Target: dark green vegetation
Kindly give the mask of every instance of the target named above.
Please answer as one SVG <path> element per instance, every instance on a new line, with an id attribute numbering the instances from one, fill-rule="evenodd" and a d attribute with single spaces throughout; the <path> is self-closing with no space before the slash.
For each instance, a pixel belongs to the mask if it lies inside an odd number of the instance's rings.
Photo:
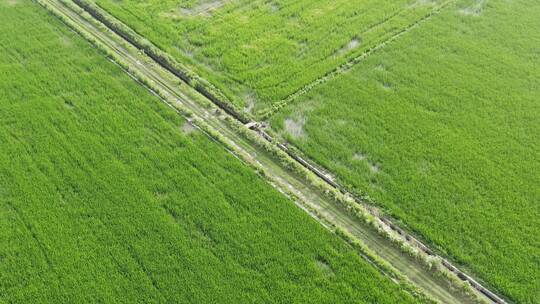
<path id="1" fill-rule="evenodd" d="M 217 144 L 185 125 L 183 120 L 58 21 L 32 2 L 19 0 L 0 0 L 0 165 L 0 302 L 30 303 L 141 302 L 257 303 L 266 302 L 343 303 L 374 302 L 400 303 L 415 302 L 412 298 L 294 205 Z"/>
<path id="2" fill-rule="evenodd" d="M 134 1 L 98 0 L 94 1 L 184 64 L 191 64 L 194 71 L 210 81 L 239 106 L 250 112 L 261 110 L 282 99 L 323 74 L 392 36 L 408 25 L 413 24 L 438 6 L 442 1 L 395 0 L 391 1 L 359 0 L 303 0 L 299 1 L 281 0 L 272 1 L 262 0 L 172 0 Z"/>
<path id="3" fill-rule="evenodd" d="M 359 191 L 365 191 L 393 215 L 514 300 L 524 303 L 538 303 L 540 296 L 540 104 L 540 2 L 522 1 L 460 1 L 359 64 L 351 71 L 319 87 L 291 104 L 272 119 L 272 125 L 306 154 L 338 175 L 342 182 Z"/>

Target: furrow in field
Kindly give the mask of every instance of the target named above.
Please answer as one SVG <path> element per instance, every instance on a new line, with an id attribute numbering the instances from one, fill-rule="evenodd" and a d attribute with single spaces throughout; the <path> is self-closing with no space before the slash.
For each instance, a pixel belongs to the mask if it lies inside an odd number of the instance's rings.
<path id="1" fill-rule="evenodd" d="M 472 299 L 458 291 L 447 281 L 438 276 L 434 272 L 423 267 L 419 261 L 405 254 L 392 243 L 377 232 L 370 226 L 352 215 L 346 210 L 322 193 L 306 179 L 291 171 L 272 155 L 268 152 L 260 148 L 223 118 L 227 115 L 215 115 L 215 108 L 203 105 L 192 97 L 194 93 L 187 92 L 178 85 L 178 78 L 129 44 L 119 36 L 108 30 L 102 25 L 98 26 L 95 20 L 90 22 L 73 10 L 61 3 L 53 0 L 40 0 L 39 2 L 61 17 L 70 21 L 70 25 L 76 24 L 77 30 L 92 38 L 96 42 L 115 54 L 115 60 L 122 60 L 122 66 L 128 65 L 130 71 L 135 71 L 151 81 L 151 86 L 159 88 L 163 101 L 173 108 L 186 109 L 190 111 L 193 117 L 206 124 L 221 136 L 220 140 L 231 148 L 235 154 L 244 159 L 256 163 L 265 170 L 267 177 L 281 190 L 286 193 L 291 193 L 300 200 L 296 202 L 305 210 L 312 210 L 311 215 L 317 218 L 323 224 L 328 223 L 327 228 L 337 227 L 347 231 L 419 287 L 427 294 L 444 303 L 457 303 L 472 302 Z"/>

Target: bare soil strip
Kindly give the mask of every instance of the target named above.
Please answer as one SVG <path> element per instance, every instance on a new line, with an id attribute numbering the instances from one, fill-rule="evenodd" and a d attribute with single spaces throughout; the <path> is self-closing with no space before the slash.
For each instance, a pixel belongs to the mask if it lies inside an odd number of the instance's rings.
<path id="1" fill-rule="evenodd" d="M 341 230 L 346 232 L 358 240 L 432 298 L 443 303 L 474 303 L 474 299 L 456 288 L 453 284 L 425 266 L 417 259 L 406 254 L 388 239 L 384 237 L 371 226 L 353 215 L 333 199 L 323 193 L 306 178 L 290 170 L 275 156 L 263 149 L 245 134 L 251 132 L 262 140 L 273 140 L 262 130 L 258 129 L 258 124 L 250 124 L 256 131 L 241 130 L 237 128 L 240 123 L 189 87 L 178 85 L 179 78 L 98 21 L 82 13 L 83 9 L 77 9 L 56 0 L 35 0 L 59 17 L 87 39 L 113 56 L 120 66 L 180 114 L 189 116 L 195 127 L 204 126 L 203 131 L 211 130 L 210 137 L 215 138 L 217 133 L 219 141 L 227 147 L 229 151 L 250 165 L 261 169 L 272 184 L 281 191 L 293 198 L 298 206 L 305 210 L 326 227 L 335 232 Z M 494 303 L 506 302 L 444 259 L 434 254 L 430 249 L 387 219 L 378 215 L 378 211 L 358 200 L 357 203 L 370 211 L 384 227 L 400 236 L 416 248 L 431 256 L 442 259 L 444 266 L 462 280 L 472 285 L 482 300 Z M 346 193 L 343 189 L 324 173 L 290 151 L 284 145 L 276 144 L 293 159 L 318 177 L 323 182 Z M 160 90 L 158 94 L 153 90 Z"/>

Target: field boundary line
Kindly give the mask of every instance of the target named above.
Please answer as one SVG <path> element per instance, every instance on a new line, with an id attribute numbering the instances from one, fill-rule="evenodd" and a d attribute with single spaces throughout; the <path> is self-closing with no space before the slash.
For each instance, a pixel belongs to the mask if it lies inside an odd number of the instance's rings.
<path id="1" fill-rule="evenodd" d="M 316 87 L 329 81 L 353 68 L 359 63 L 364 61 L 368 57 L 417 27 L 430 19 L 454 2 L 454 0 L 448 0 L 437 6 L 421 18 L 405 27 L 398 32 L 387 39 L 370 48 L 359 55 L 351 59 L 304 86 L 295 92 L 291 94 L 267 108 L 260 111 L 257 116 L 263 120 L 267 120 L 274 114 L 293 102 L 298 98 L 308 93 Z"/>
<path id="2" fill-rule="evenodd" d="M 228 150 L 234 154 L 241 153 L 249 154 L 240 144 L 247 139 L 250 145 L 259 145 L 263 146 L 278 159 L 273 161 L 288 168 L 291 173 L 297 173 L 316 189 L 323 189 L 329 196 L 334 195 L 337 204 L 359 218 L 367 221 L 366 216 L 375 219 L 376 223 L 370 222 L 377 230 L 391 241 L 395 238 L 400 238 L 398 244 L 408 245 L 412 248 L 420 250 L 428 257 L 441 260 L 445 269 L 457 278 L 459 282 L 465 282 L 493 303 L 506 303 L 504 300 L 450 263 L 449 261 L 435 253 L 411 234 L 403 230 L 389 218 L 381 215 L 379 211 L 369 203 L 369 198 L 354 196 L 322 171 L 273 138 L 256 122 L 249 122 L 250 128 L 235 116 L 230 114 L 217 103 L 208 98 L 209 102 L 225 112 L 227 116 L 224 121 L 243 127 L 231 132 L 222 128 L 215 128 L 212 124 L 213 119 L 203 116 L 196 121 L 203 125 L 205 132 L 211 137 L 225 145 Z M 165 79 L 135 71 L 135 78 L 142 77 L 141 83 L 156 94 L 178 113 L 189 117 L 194 107 L 198 112 L 203 105 L 196 101 L 185 100 L 187 97 L 165 83 Z M 128 45 L 140 51 L 144 51 L 111 29 L 105 24 L 92 17 L 93 21 L 98 23 L 111 32 L 104 33 L 101 28 L 101 34 L 108 35 L 117 34 Z M 66 4 L 53 4 L 59 2 L 52 0 L 35 0 L 44 7 L 59 5 L 65 8 Z M 104 44 L 96 40 L 97 35 L 89 32 L 90 38 L 81 33 L 84 38 L 95 44 Z M 168 71 L 174 76 L 184 80 L 157 61 L 150 57 L 158 66 Z M 120 56 L 132 56 L 122 54 L 123 51 L 105 44 L 105 48 L 115 49 Z M 119 59 L 113 55 L 114 60 L 120 60 L 122 68 L 130 58 Z M 52 14 L 59 15 L 60 19 L 68 18 L 61 12 L 56 11 Z M 173 98 L 178 105 L 173 105 L 168 101 L 169 97 Z M 290 159 L 285 160 L 281 159 L 284 154 Z M 123 68 L 130 74 L 131 68 Z M 139 67 L 143 72 L 147 67 Z M 332 220 L 328 220 L 332 225 L 336 224 Z M 77 7 L 88 13 L 83 7 Z M 402 255 L 406 256 L 406 251 L 402 251 Z M 78 16 L 80 12 L 73 11 Z M 274 146 L 278 151 L 272 150 Z M 183 108 L 182 112 L 177 108 Z M 154 89 L 157 84 L 158 90 Z M 256 158 L 253 162 L 258 163 Z M 300 194 L 301 190 L 296 189 Z M 81 19 L 85 17 L 77 16 Z M 264 165 L 260 164 L 265 170 Z M 311 177 L 313 174 L 316 178 Z"/>

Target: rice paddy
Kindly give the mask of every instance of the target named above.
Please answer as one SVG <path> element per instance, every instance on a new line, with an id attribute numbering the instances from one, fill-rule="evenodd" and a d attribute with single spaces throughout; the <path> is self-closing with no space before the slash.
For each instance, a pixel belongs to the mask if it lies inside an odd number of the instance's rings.
<path id="1" fill-rule="evenodd" d="M 90 302 L 123 303 L 147 302 L 158 303 L 182 302 L 215 303 L 373 303 L 414 303 L 418 301 L 365 260 L 354 250 L 324 228 L 218 144 L 187 124 L 185 120 L 138 84 L 97 50 L 34 2 L 0 0 L 0 50 L 0 179 L 0 303 L 81 303 Z"/>
<path id="2" fill-rule="evenodd" d="M 540 196 L 540 106 L 539 102 L 540 56 L 540 6 L 532 1 L 459 1 L 428 22 L 372 55 L 349 71 L 330 80 L 290 103 L 285 109 L 272 117 L 272 127 L 304 153 L 335 174 L 341 182 L 361 193 L 368 193 L 376 203 L 411 229 L 511 299 L 521 303 L 536 303 L 540 297 L 540 206 L 537 201 Z M 287 127 L 290 120 L 303 122 L 303 136 L 299 137 Z"/>

